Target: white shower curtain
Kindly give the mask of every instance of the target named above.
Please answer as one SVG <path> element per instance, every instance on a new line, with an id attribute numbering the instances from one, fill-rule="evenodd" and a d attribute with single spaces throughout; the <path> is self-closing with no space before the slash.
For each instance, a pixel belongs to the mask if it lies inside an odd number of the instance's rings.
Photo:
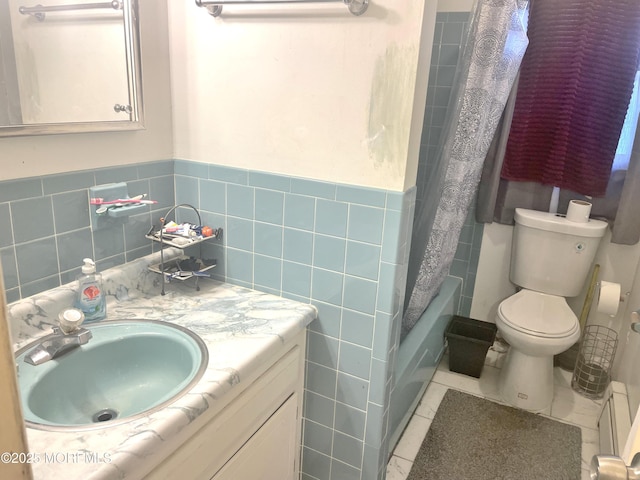
<path id="1" fill-rule="evenodd" d="M 448 118 L 436 170 L 431 176 L 425 189 L 427 198 L 420 202 L 420 211 L 416 211 L 411 249 L 402 331 L 403 337 L 418 320 L 448 274 L 457 246 L 461 230 L 477 189 L 484 161 L 517 73 L 528 42 L 523 17 L 526 13 L 527 2 L 514 0 L 478 0 L 472 12 L 466 45 L 458 65 L 456 88 L 449 103 Z"/>

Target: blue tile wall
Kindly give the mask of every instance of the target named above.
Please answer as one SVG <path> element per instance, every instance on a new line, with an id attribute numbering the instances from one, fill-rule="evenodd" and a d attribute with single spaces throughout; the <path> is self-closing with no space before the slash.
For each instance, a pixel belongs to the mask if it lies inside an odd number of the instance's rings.
<path id="1" fill-rule="evenodd" d="M 303 476 L 306 480 L 371 479 L 384 477 L 388 449 L 386 429 L 392 376 L 392 365 L 397 343 L 410 234 L 416 189 L 403 193 L 340 185 L 179 160 L 155 162 L 90 172 L 79 172 L 1 183 L 0 219 L 12 227 L 0 233 L 0 253 L 9 302 L 74 280 L 83 256 L 94 256 L 101 270 L 150 253 L 153 245 L 144 238 L 147 228 L 176 203 L 188 203 L 200 209 L 203 223 L 226 229 L 222 242 L 205 243 L 203 256 L 218 258 L 215 278 L 314 304 L 319 309 L 319 318 L 310 326 L 304 420 Z M 131 195 L 146 192 L 160 203 L 119 226 L 91 232 L 87 187 L 107 181 L 119 181 L 125 178 Z M 24 218 L 27 211 L 43 225 L 39 236 L 34 235 Z"/>
<path id="2" fill-rule="evenodd" d="M 310 480 L 378 479 L 384 476 L 388 451 L 386 426 L 389 394 L 392 381 L 392 357 L 395 353 L 403 290 L 397 285 L 404 284 L 415 189 L 405 193 L 363 188 L 211 165 L 207 168 L 177 159 L 175 173 L 176 198 L 195 202 L 205 222 L 226 229 L 222 243 L 203 243 L 204 255 L 225 259 L 214 271 L 214 276 L 220 280 L 315 304 L 320 316 L 309 328 L 304 417 L 303 479 Z"/>
<path id="3" fill-rule="evenodd" d="M 94 258 L 100 270 L 124 263 L 152 252 L 152 245 L 144 237 L 152 222 L 174 204 L 174 161 L 168 160 L 125 166 L 0 182 L 0 221 L 4 227 L 0 235 L 0 251 L 7 301 L 12 302 L 70 282 L 79 274 L 84 256 Z M 131 217 L 128 222 L 94 232 L 91 227 L 88 187 L 116 181 L 127 181 L 130 195 L 147 193 L 151 199 L 159 200 L 159 204 L 147 207 L 145 212 Z"/>
<path id="4" fill-rule="evenodd" d="M 417 204 L 423 198 L 429 176 L 434 170 L 434 159 L 438 158 L 438 153 L 442 140 L 441 135 L 444 128 L 450 97 L 453 89 L 455 74 L 470 14 L 465 12 L 437 12 L 424 121 L 417 179 Z M 463 289 L 458 313 L 465 316 L 470 314 L 483 230 L 483 224 L 475 222 L 475 206 L 474 204 L 466 219 L 451 269 L 449 274 L 463 279 Z"/>

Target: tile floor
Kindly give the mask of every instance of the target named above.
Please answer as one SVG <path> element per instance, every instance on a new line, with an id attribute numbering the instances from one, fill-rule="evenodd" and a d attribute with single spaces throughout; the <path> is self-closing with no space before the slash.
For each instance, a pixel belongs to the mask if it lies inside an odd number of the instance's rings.
<path id="1" fill-rule="evenodd" d="M 406 480 L 416 455 L 425 437 L 439 404 L 448 388 L 469 393 L 501 403 L 497 385 L 501 362 L 504 358 L 504 354 L 497 352 L 491 348 L 488 354 L 486 363 L 479 379 L 448 371 L 448 358 L 445 354 L 432 380 L 397 445 L 387 467 L 387 480 Z M 589 399 L 571 390 L 571 381 L 572 373 L 558 368 L 554 368 L 555 384 L 554 399 L 549 410 L 542 415 L 580 427 L 582 431 L 582 480 L 589 480 L 589 466 L 592 456 L 599 452 L 599 439 L 597 424 L 601 406 L 600 402 Z"/>

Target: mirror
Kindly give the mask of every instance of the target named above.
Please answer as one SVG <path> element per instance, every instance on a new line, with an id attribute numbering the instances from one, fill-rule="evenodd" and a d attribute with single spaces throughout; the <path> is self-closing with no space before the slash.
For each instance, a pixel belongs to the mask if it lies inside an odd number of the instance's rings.
<path id="1" fill-rule="evenodd" d="M 0 136 L 131 130 L 143 128 L 138 13 L 137 0 L 116 0 L 99 3 L 92 3 L 75 0 L 47 0 L 40 4 L 35 0 L 0 0 Z"/>

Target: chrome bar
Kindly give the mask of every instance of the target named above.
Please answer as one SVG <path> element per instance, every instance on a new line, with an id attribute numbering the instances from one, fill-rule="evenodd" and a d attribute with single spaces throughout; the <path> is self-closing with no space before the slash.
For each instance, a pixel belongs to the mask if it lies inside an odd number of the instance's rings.
<path id="1" fill-rule="evenodd" d="M 363 14 L 368 9 L 369 0 L 195 0 L 197 7 L 205 7 L 212 16 L 216 17 L 221 14 L 223 5 L 256 5 L 260 4 L 311 3 L 317 3 L 340 2 L 345 4 L 353 15 L 358 16 Z"/>
<path id="2" fill-rule="evenodd" d="M 19 6 L 19 12 L 24 15 L 30 15 L 35 16 L 38 20 L 43 21 L 45 18 L 45 12 L 54 12 L 78 10 L 97 9 L 109 8 L 115 10 L 122 10 L 122 0 L 113 0 L 110 2 L 96 3 L 78 4 L 60 5 L 48 6 L 38 5 L 31 7 Z"/>

